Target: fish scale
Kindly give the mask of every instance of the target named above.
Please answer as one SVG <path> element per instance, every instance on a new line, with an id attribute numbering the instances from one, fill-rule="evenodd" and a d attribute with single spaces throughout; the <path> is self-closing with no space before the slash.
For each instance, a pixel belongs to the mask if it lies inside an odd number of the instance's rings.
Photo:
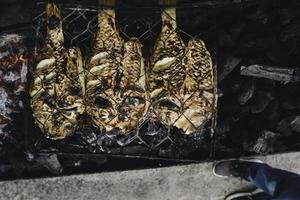
<path id="1" fill-rule="evenodd" d="M 41 130 L 43 134 L 52 139 L 61 139 L 73 133 L 74 129 L 76 128 L 77 118 L 81 111 L 82 102 L 80 94 L 81 93 L 73 94 L 72 90 L 76 87 L 82 87 L 80 80 L 77 81 L 75 77 L 79 77 L 79 66 L 76 61 L 83 59 L 79 56 L 70 57 L 66 56 L 66 51 L 64 47 L 64 40 L 62 26 L 60 6 L 50 3 L 46 5 L 47 23 L 47 34 L 46 42 L 41 54 L 38 58 L 38 63 L 33 75 L 33 81 L 30 87 L 31 105 L 35 122 Z M 78 70 L 76 75 L 74 70 L 69 71 L 75 76 L 71 80 L 67 75 L 69 73 L 68 69 L 74 68 L 74 64 Z M 76 88 L 80 91 L 82 89 Z"/>
<path id="2" fill-rule="evenodd" d="M 150 90 L 161 87 L 155 84 L 156 80 L 163 80 L 163 84 L 166 90 L 170 91 L 174 90 L 178 90 L 182 84 L 185 76 L 185 65 L 183 64 L 184 60 L 185 47 L 183 42 L 176 31 L 177 27 L 176 22 L 176 8 L 170 8 L 163 11 L 161 15 L 162 21 L 162 29 L 160 34 L 157 40 L 154 48 L 154 52 L 152 58 L 151 66 L 153 67 L 157 62 L 165 58 L 169 58 L 173 57 L 176 59 L 167 69 L 162 69 L 157 73 L 152 70 L 149 78 L 150 82 Z"/>
<path id="3" fill-rule="evenodd" d="M 213 67 L 210 53 L 207 50 L 204 43 L 199 39 L 193 39 L 189 41 L 187 49 L 187 54 L 188 60 L 187 64 L 189 67 L 187 71 L 187 75 L 191 77 L 199 86 L 199 87 L 196 88 L 203 89 L 212 89 L 213 87 L 212 78 L 213 80 Z"/>
<path id="4" fill-rule="evenodd" d="M 176 32 L 176 8 L 166 8 L 162 14 L 162 30 L 156 42 L 152 59 L 149 81 L 151 96 L 153 104 L 154 116 L 158 118 L 160 122 L 164 124 L 167 128 L 176 127 L 181 130 L 186 134 L 190 134 L 194 132 L 213 116 L 214 102 L 215 95 L 209 91 L 203 91 L 203 89 L 209 90 L 213 89 L 213 67 L 211 57 L 204 44 L 200 39 L 191 38 L 186 47 Z"/>

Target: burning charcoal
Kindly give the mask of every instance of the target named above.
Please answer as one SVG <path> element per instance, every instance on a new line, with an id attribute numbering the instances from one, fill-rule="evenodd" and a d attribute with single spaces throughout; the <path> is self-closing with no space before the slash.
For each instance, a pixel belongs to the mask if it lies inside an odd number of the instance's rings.
<path id="1" fill-rule="evenodd" d="M 57 154 L 53 154 L 43 153 L 38 155 L 35 160 L 50 171 L 52 173 L 56 175 L 60 174 L 62 172 L 63 168 L 60 163 L 57 157 Z"/>
<path id="2" fill-rule="evenodd" d="M 292 121 L 291 120 L 290 126 L 292 129 L 292 130 L 297 132 L 300 133 L 300 116 L 295 117 Z"/>
<path id="3" fill-rule="evenodd" d="M 251 79 L 246 81 L 246 83 L 242 85 L 242 89 L 240 93 L 239 92 L 238 101 L 240 105 L 243 105 L 247 103 L 249 99 L 251 99 L 254 93 L 255 88 L 256 84 L 256 83 L 255 79 L 251 78 Z"/>
<path id="4" fill-rule="evenodd" d="M 283 83 L 296 82 L 300 81 L 300 73 L 296 69 L 290 68 L 284 68 L 274 67 L 262 65 L 252 65 L 248 66 L 242 66 L 241 69 L 240 74 L 246 76 L 250 76 L 258 78 L 265 78 L 282 82 Z"/>
<path id="5" fill-rule="evenodd" d="M 228 55 L 227 57 L 226 55 L 226 60 L 221 64 L 218 70 L 218 82 L 220 82 L 227 76 L 238 66 L 241 61 L 241 59 L 239 58 L 234 57 L 230 55 Z"/>
<path id="6" fill-rule="evenodd" d="M 252 151 L 259 154 L 264 154 L 273 153 L 274 151 L 274 147 L 276 140 L 279 135 L 280 134 L 269 131 L 266 130 L 262 132 L 261 135 L 252 146 L 251 151 Z"/>
<path id="7" fill-rule="evenodd" d="M 2 117 L 4 121 L 4 118 L 9 118 L 10 111 L 9 110 L 7 107 L 9 99 L 8 101 L 8 94 L 4 88 L 0 88 L 0 117 Z"/>
<path id="8" fill-rule="evenodd" d="M 27 72 L 28 59 L 26 53 L 26 48 L 23 42 L 23 37 L 19 35 L 15 34 L 5 34 L 0 36 L 0 132 L 5 133 L 3 132 L 9 133 L 9 126 L 13 119 L 13 114 L 20 113 L 23 107 L 23 103 L 21 100 L 20 92 L 24 91 L 25 87 Z"/>
<path id="9" fill-rule="evenodd" d="M 259 113 L 265 110 L 266 108 L 269 104 L 274 98 L 270 92 L 265 92 L 259 91 L 261 92 L 258 92 L 254 100 L 254 105 L 251 106 L 251 112 L 254 113 Z"/>

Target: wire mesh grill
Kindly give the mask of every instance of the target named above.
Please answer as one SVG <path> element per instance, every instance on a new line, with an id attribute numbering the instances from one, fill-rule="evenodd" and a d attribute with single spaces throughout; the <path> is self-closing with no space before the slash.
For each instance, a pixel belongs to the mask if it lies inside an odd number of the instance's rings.
<path id="1" fill-rule="evenodd" d="M 212 31 L 199 31 L 198 27 L 192 28 L 188 27 L 189 33 L 185 32 L 184 26 L 180 26 L 180 13 L 187 13 L 188 9 L 177 8 L 177 17 L 165 9 L 152 9 L 135 12 L 120 9 L 116 9 L 116 18 L 112 9 L 100 8 L 83 8 L 82 5 L 70 7 L 62 5 L 61 20 L 64 39 L 57 47 L 53 47 L 51 52 L 45 46 L 47 42 L 47 23 L 47 14 L 45 10 L 46 4 L 41 4 L 38 8 L 42 11 L 34 18 L 33 25 L 36 35 L 36 56 L 38 61 L 55 58 L 48 68 L 38 71 L 35 66 L 31 71 L 34 80 L 39 79 L 39 84 L 32 84 L 31 88 L 36 85 L 41 92 L 36 104 L 32 107 L 34 119 L 40 130 L 33 136 L 37 149 L 53 144 L 60 146 L 60 151 L 75 147 L 79 149 L 85 145 L 89 152 L 125 153 L 118 147 L 137 146 L 144 146 L 148 150 L 140 152 L 145 153 L 150 150 L 159 149 L 159 155 L 180 154 L 181 149 L 186 149 L 189 153 L 201 146 L 210 146 L 215 122 L 214 118 L 216 113 L 216 71 L 212 59 L 214 52 L 210 48 L 210 55 L 201 39 L 207 33 Z M 178 40 L 180 45 L 172 44 L 172 39 Z M 48 140 L 44 135 L 49 138 L 62 140 Z M 103 24 L 97 22 L 101 17 Z M 56 130 L 56 134 L 48 133 Z M 82 70 L 77 66 L 82 64 Z M 164 28 L 169 29 L 163 33 Z M 165 71 L 164 66 L 169 66 Z M 55 75 L 51 77 L 52 71 Z"/>

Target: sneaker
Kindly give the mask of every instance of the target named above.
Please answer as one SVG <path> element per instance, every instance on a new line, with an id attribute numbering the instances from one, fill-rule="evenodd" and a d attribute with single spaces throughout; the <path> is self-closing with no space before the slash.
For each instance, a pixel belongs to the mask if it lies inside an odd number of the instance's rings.
<path id="1" fill-rule="evenodd" d="M 225 160 L 216 162 L 213 167 L 213 173 L 215 176 L 224 178 L 225 177 L 230 177 L 243 178 L 243 174 L 244 175 L 247 168 L 248 164 L 255 163 L 264 163 L 263 161 L 256 159 L 232 159 L 228 160 Z"/>
<path id="2" fill-rule="evenodd" d="M 241 192 L 235 192 L 231 194 L 230 193 L 227 197 L 226 196 L 224 200 L 250 200 L 265 199 L 261 197 L 266 196 L 260 189 L 257 188 L 252 191 L 245 192 L 247 191 Z M 265 200 L 269 199 L 270 198 L 266 198 L 267 199 Z"/>

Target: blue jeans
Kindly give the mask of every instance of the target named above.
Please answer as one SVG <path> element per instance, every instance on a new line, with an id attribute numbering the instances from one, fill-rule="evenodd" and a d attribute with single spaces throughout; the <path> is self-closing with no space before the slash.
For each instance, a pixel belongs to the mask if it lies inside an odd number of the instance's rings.
<path id="1" fill-rule="evenodd" d="M 300 175 L 286 171 L 270 167 L 269 165 L 265 164 L 256 163 L 252 163 L 249 167 L 247 167 L 246 173 L 244 178 L 248 181 L 264 191 L 264 193 L 258 195 L 256 199 L 263 200 L 300 200 Z"/>

